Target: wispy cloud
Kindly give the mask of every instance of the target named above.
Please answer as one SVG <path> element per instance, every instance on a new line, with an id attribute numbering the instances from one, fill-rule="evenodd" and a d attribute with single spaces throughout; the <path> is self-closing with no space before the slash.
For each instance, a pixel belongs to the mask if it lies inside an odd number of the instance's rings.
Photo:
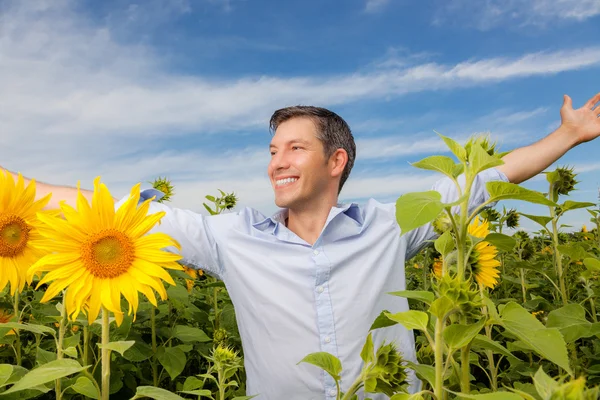
<path id="1" fill-rule="evenodd" d="M 475 2 L 466 0 L 439 1 L 440 7 L 434 19 L 434 24 L 440 25 L 449 24 L 457 24 L 471 26 L 484 31 L 501 26 L 545 26 L 550 23 L 559 21 L 568 22 L 582 21 L 600 15 L 600 2 L 596 0 L 483 0 Z"/>
<path id="2" fill-rule="evenodd" d="M 379 12 L 383 10 L 388 4 L 391 0 L 367 0 L 365 6 L 365 11 L 371 13 Z"/>

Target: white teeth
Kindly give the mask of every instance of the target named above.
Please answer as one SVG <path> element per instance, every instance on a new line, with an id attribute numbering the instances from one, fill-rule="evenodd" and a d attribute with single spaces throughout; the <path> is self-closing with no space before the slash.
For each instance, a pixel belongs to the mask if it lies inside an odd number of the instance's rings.
<path id="1" fill-rule="evenodd" d="M 276 180 L 276 185 L 279 186 L 294 182 L 298 180 L 298 178 L 286 178 L 284 179 Z"/>

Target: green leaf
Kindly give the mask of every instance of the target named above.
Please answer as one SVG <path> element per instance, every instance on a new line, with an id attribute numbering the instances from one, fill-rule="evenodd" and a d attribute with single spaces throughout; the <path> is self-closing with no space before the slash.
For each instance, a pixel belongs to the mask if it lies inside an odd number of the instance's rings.
<path id="1" fill-rule="evenodd" d="M 415 372 L 420 378 L 425 380 L 430 383 L 431 387 L 435 387 L 435 368 L 432 366 L 424 364 L 417 364 L 410 361 L 406 361 L 407 366 L 411 369 L 415 371 Z"/>
<path id="2" fill-rule="evenodd" d="M 188 376 L 184 382 L 183 386 L 183 390 L 187 391 L 194 390 L 198 389 L 203 387 L 204 383 L 203 381 L 199 379 L 194 376 Z"/>
<path id="3" fill-rule="evenodd" d="M 510 302 L 501 311 L 502 326 L 509 332 L 528 345 L 541 356 L 551 361 L 562 368 L 570 374 L 572 374 L 569 363 L 565 340 L 557 328 L 547 328 L 525 309 L 516 303 Z"/>
<path id="4" fill-rule="evenodd" d="M 392 326 L 397 324 L 397 322 L 391 320 L 385 315 L 390 312 L 387 310 L 383 310 L 380 314 L 375 320 L 369 330 L 372 330 Z"/>
<path id="5" fill-rule="evenodd" d="M 492 232 L 486 236 L 484 240 L 489 243 L 493 245 L 500 250 L 507 252 L 512 252 L 516 244 L 516 240 L 513 237 L 499 233 Z"/>
<path id="6" fill-rule="evenodd" d="M 500 392 L 480 394 L 467 394 L 454 392 L 450 391 L 450 392 L 455 394 L 459 396 L 458 398 L 462 399 L 477 400 L 524 400 L 521 396 L 517 394 L 508 392 Z"/>
<path id="7" fill-rule="evenodd" d="M 537 391 L 540 396 L 545 399 L 551 397 L 553 393 L 559 386 L 559 384 L 551 378 L 543 371 L 541 366 L 536 373 L 533 378 L 534 384 Z"/>
<path id="8" fill-rule="evenodd" d="M 571 260 L 575 261 L 578 260 L 582 260 L 590 255 L 583 249 L 583 247 L 574 243 L 571 243 L 567 245 L 558 245 L 558 249 L 561 254 L 568 256 Z"/>
<path id="9" fill-rule="evenodd" d="M 518 213 L 521 215 L 537 223 L 543 227 L 545 228 L 548 223 L 552 221 L 552 218 L 547 216 L 543 216 L 531 215 L 522 213 Z"/>
<path id="10" fill-rule="evenodd" d="M 541 193 L 526 189 L 516 184 L 500 181 L 491 181 L 486 183 L 486 187 L 491 201 L 510 200 L 508 199 L 526 201 L 532 203 L 550 206 L 555 206 L 556 204 L 548 199 Z"/>
<path id="11" fill-rule="evenodd" d="M 594 336 L 600 333 L 600 323 L 593 324 L 585 319 L 586 311 L 580 304 L 575 303 L 573 304 L 569 304 L 558 309 L 551 311 L 548 315 L 546 326 L 549 328 L 555 328 L 559 329 L 564 338 L 567 343 L 571 343 L 579 339 Z"/>
<path id="12" fill-rule="evenodd" d="M 81 333 L 77 333 L 68 337 L 64 338 L 63 344 L 63 348 L 75 347 L 80 344 L 80 339 Z"/>
<path id="13" fill-rule="evenodd" d="M 7 364 L 0 364 L 0 387 L 4 386 L 12 374 L 14 369 L 13 365 Z"/>
<path id="14" fill-rule="evenodd" d="M 254 395 L 252 396 L 237 396 L 232 399 L 233 400 L 249 400 L 259 395 Z"/>
<path id="15" fill-rule="evenodd" d="M 135 343 L 135 341 L 118 341 L 114 342 L 111 342 L 104 346 L 100 344 L 97 345 L 101 348 L 104 347 L 112 351 L 115 351 L 123 355 L 125 351 L 132 347 Z"/>
<path id="16" fill-rule="evenodd" d="M 174 347 L 160 347 L 157 353 L 157 357 L 159 361 L 168 373 L 172 380 L 179 376 L 185 367 L 186 361 L 187 361 L 185 353 L 181 349 Z"/>
<path id="17" fill-rule="evenodd" d="M 596 206 L 594 205 L 596 204 L 589 202 L 580 202 L 568 200 L 559 206 L 563 214 L 564 213 L 570 210 L 592 207 Z"/>
<path id="18" fill-rule="evenodd" d="M 8 322 L 4 323 L 0 323 L 0 328 L 7 328 L 18 329 L 27 331 L 38 334 L 50 334 L 54 336 L 56 335 L 55 330 L 49 327 L 43 325 L 33 324 L 24 324 L 13 322 Z"/>
<path id="19" fill-rule="evenodd" d="M 424 192 L 417 192 L 404 194 L 396 201 L 396 217 L 401 230 L 402 235 L 416 228 L 432 221 L 438 216 L 445 206 L 441 201 L 441 194 L 436 191 L 428 191 Z"/>
<path id="20" fill-rule="evenodd" d="M 41 348 L 37 347 L 36 352 L 36 361 L 38 365 L 42 365 L 52 361 L 56 360 L 56 353 L 41 349 Z"/>
<path id="21" fill-rule="evenodd" d="M 213 340 L 206 335 L 204 331 L 199 328 L 182 325 L 177 325 L 174 329 L 173 336 L 185 343 L 194 342 L 209 342 Z"/>
<path id="22" fill-rule="evenodd" d="M 587 269 L 593 272 L 600 272 L 600 260 L 599 260 L 595 258 L 584 258 L 583 262 Z"/>
<path id="23" fill-rule="evenodd" d="M 399 323 L 409 330 L 414 329 L 425 331 L 427 331 L 427 326 L 429 318 L 428 314 L 424 312 L 420 311 L 412 310 L 408 310 L 410 311 L 401 312 L 393 314 L 389 313 L 385 314 L 388 318 Z"/>
<path id="24" fill-rule="evenodd" d="M 397 291 L 388 293 L 388 294 L 401 297 L 418 300 L 426 303 L 427 304 L 431 304 L 434 300 L 434 295 L 432 292 L 424 291 L 418 291 L 405 290 L 401 291 Z"/>
<path id="25" fill-rule="evenodd" d="M 99 399 L 100 395 L 97 388 L 91 380 L 87 377 L 79 377 L 75 383 L 71 387 L 74 391 L 87 397 L 95 399 Z"/>
<path id="26" fill-rule="evenodd" d="M 14 385 L 2 394 L 7 394 L 35 387 L 55 380 L 64 377 L 65 377 L 79 372 L 89 367 L 82 367 L 77 361 L 69 359 L 58 360 L 52 361 L 32 370 L 24 376 Z"/>
<path id="27" fill-rule="evenodd" d="M 138 386 L 136 390 L 136 394 L 131 400 L 140 398 L 147 397 L 157 400 L 185 400 L 185 399 L 167 390 L 151 386 Z"/>
<path id="28" fill-rule="evenodd" d="M 450 229 L 441 235 L 435 240 L 434 245 L 435 249 L 445 258 L 455 247 L 455 241 L 452 235 Z"/>
<path id="29" fill-rule="evenodd" d="M 469 159 L 469 168 L 473 176 L 485 170 L 504 164 L 502 160 L 496 156 L 492 156 L 487 153 L 479 144 L 473 143 L 470 150 Z"/>
<path id="30" fill-rule="evenodd" d="M 371 363 L 373 361 L 374 357 L 374 347 L 372 339 L 372 335 L 370 331 L 363 347 L 360 355 L 365 364 Z"/>
<path id="31" fill-rule="evenodd" d="M 140 339 L 141 340 L 136 340 L 134 345 L 128 349 L 123 353 L 123 357 L 129 361 L 140 362 L 146 360 L 152 356 L 153 354 L 152 348 L 148 344 L 144 342 Z"/>
<path id="32" fill-rule="evenodd" d="M 453 324 L 446 327 L 443 332 L 444 339 L 447 345 L 455 349 L 461 348 L 469 344 L 481 330 L 485 324 L 486 320 L 482 318 L 481 320 L 476 323 L 468 325 L 457 324 Z"/>
<path id="33" fill-rule="evenodd" d="M 466 151 L 463 146 L 462 146 L 451 138 L 444 136 L 437 132 L 436 133 L 445 143 L 450 150 L 458 159 L 458 160 L 463 162 L 466 161 L 467 156 Z"/>
<path id="34" fill-rule="evenodd" d="M 454 304 L 451 299 L 445 295 L 440 297 L 433 302 L 430 307 L 429 312 L 438 318 L 444 318 L 449 312 L 453 310 Z"/>
<path id="35" fill-rule="evenodd" d="M 63 353 L 70 357 L 75 358 L 77 358 L 78 355 L 77 350 L 75 347 L 69 347 L 65 349 L 63 349 Z"/>
<path id="36" fill-rule="evenodd" d="M 180 391 L 180 393 L 195 395 L 201 397 L 207 397 L 211 399 L 215 399 L 212 397 L 212 393 L 210 390 L 204 389 L 198 389 L 196 390 L 188 390 Z"/>
<path id="37" fill-rule="evenodd" d="M 298 364 L 305 362 L 316 366 L 322 369 L 330 375 L 332 376 L 335 381 L 339 381 L 341 377 L 340 376 L 342 369 L 342 365 L 339 359 L 331 354 L 326 352 L 316 352 L 308 355 L 301 360 Z"/>
<path id="38" fill-rule="evenodd" d="M 451 178 L 455 178 L 454 172 L 458 169 L 453 159 L 449 157 L 445 156 L 431 156 L 411 164 L 413 166 L 422 169 L 436 171 L 441 173 Z"/>
<path id="39" fill-rule="evenodd" d="M 507 349 L 499 343 L 491 339 L 484 335 L 476 335 L 472 342 L 472 348 L 481 348 L 486 350 L 490 350 L 498 354 L 501 354 L 509 358 L 515 358 L 515 356 Z"/>

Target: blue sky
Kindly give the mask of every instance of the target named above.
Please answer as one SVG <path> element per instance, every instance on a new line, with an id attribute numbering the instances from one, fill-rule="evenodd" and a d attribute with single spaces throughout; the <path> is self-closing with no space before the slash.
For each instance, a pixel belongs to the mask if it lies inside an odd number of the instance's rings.
<path id="1" fill-rule="evenodd" d="M 221 189 L 238 193 L 241 206 L 252 206 L 267 214 L 276 210 L 266 172 L 269 140 L 268 121 L 274 109 L 299 103 L 328 107 L 349 121 L 357 141 L 359 158 L 340 198 L 345 201 L 363 201 L 369 197 L 391 202 L 404 192 L 426 190 L 438 177 L 411 167 L 409 163 L 446 150 L 433 131 L 462 140 L 477 132 L 490 132 L 505 150 L 532 143 L 558 127 L 562 94 L 570 94 L 577 108 L 600 89 L 600 46 L 596 43 L 600 32 L 600 0 L 432 0 L 423 2 L 396 0 L 308 0 L 295 2 L 239 0 L 57 1 L 0 1 L 0 164 L 41 180 L 61 184 L 90 186 L 94 177 L 100 174 L 116 196 L 123 196 L 131 185 L 167 175 L 176 185 L 175 205 L 201 211 L 204 196 Z M 581 182 L 573 200 L 597 201 L 600 141 L 576 147 L 559 164 L 574 166 Z M 566 222 L 580 227 L 589 217 L 582 212 L 566 217 Z M 526 186 L 540 191 L 546 187 L 544 177 L 531 180 Z M 545 213 L 543 209 L 521 205 L 524 211 Z"/>

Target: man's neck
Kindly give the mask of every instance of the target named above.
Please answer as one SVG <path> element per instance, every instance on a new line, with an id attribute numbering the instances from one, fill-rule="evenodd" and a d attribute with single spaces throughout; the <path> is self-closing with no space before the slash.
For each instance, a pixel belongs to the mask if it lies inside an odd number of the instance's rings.
<path id="1" fill-rule="evenodd" d="M 312 245 L 315 243 L 322 232 L 332 207 L 336 206 L 337 202 L 327 202 L 316 207 L 306 208 L 301 210 L 295 209 L 288 209 L 288 218 L 286 222 L 287 227 L 299 237 Z"/>

